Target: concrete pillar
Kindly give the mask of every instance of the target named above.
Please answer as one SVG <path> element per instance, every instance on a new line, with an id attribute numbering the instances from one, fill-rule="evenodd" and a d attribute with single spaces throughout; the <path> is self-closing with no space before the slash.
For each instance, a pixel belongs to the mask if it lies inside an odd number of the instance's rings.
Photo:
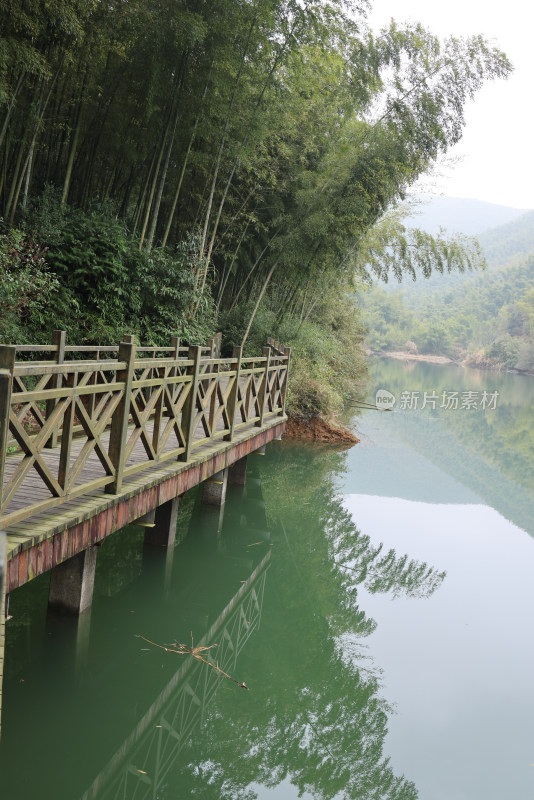
<path id="1" fill-rule="evenodd" d="M 205 481 L 203 487 L 203 494 L 202 501 L 204 504 L 216 506 L 221 506 L 225 503 L 228 475 L 228 468 L 216 473 Z"/>
<path id="2" fill-rule="evenodd" d="M 4 532 L 0 532 L 0 739 L 1 737 L 1 722 L 2 700 L 2 685 L 4 658 L 5 638 L 5 604 L 6 596 L 5 591 L 6 583 L 5 579 L 6 567 L 6 537 Z"/>
<path id="3" fill-rule="evenodd" d="M 89 653 L 91 626 L 92 607 L 87 607 L 79 616 L 77 621 L 76 640 L 76 673 L 79 677 L 86 672 L 89 659 Z"/>
<path id="4" fill-rule="evenodd" d="M 51 575 L 49 595 L 49 607 L 65 613 L 78 614 L 90 607 L 92 602 L 97 552 L 97 547 L 90 547 L 80 553 L 57 566 L 51 570 Z"/>
<path id="5" fill-rule="evenodd" d="M 160 547 L 173 547 L 175 543 L 179 503 L 179 496 L 156 508 L 152 525 L 150 522 L 146 528 L 144 540 L 145 544 Z"/>
<path id="6" fill-rule="evenodd" d="M 157 507 L 152 517 L 153 523 L 148 525 L 145 530 L 143 558 L 143 570 L 158 574 L 156 581 L 157 585 L 161 586 L 165 595 L 169 593 L 171 586 L 178 513 L 180 497 L 177 497 Z"/>
<path id="7" fill-rule="evenodd" d="M 261 446 L 260 446 L 257 451 L 254 451 L 259 455 L 265 455 L 266 451 L 266 446 L 265 444 Z"/>
<path id="8" fill-rule="evenodd" d="M 228 483 L 232 485 L 245 486 L 246 480 L 247 456 L 244 456 L 229 467 L 228 472 Z"/>

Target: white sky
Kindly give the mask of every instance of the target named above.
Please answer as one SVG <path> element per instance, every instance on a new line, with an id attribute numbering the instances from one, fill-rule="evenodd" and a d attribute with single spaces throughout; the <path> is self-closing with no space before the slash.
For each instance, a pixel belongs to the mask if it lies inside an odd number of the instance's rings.
<path id="1" fill-rule="evenodd" d="M 515 69 L 507 81 L 500 80 L 485 86 L 467 110 L 464 137 L 449 154 L 462 157 L 462 161 L 446 171 L 436 184 L 440 194 L 457 197 L 467 197 L 520 208 L 534 209 L 534 75 L 532 33 L 534 25 L 534 6 L 527 0 L 509 0 L 497 3 L 493 0 L 387 0 L 373 0 L 373 10 L 368 20 L 372 27 L 378 29 L 393 17 L 397 22 L 410 21 L 421 22 L 438 36 L 482 34 L 507 54 Z"/>

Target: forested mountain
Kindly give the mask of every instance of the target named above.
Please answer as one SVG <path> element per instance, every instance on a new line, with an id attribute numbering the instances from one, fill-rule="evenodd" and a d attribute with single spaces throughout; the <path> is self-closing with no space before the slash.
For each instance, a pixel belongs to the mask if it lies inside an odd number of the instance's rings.
<path id="1" fill-rule="evenodd" d="M 534 251 L 534 210 L 524 214 L 505 225 L 486 231 L 477 237 L 483 249 L 487 261 L 488 269 L 505 265 L 515 257 L 523 258 Z"/>
<path id="2" fill-rule="evenodd" d="M 357 353 L 361 332 L 347 288 L 365 270 L 382 276 L 397 266 L 363 244 L 384 213 L 402 199 L 410 185 L 462 136 L 464 103 L 489 79 L 507 76 L 511 68 L 505 56 L 478 36 L 441 41 L 419 25 L 391 25 L 375 34 L 366 25 L 367 0 L 121 0 L 111 3 L 92 0 L 11 0 L 0 7 L 0 213 L 4 218 L 0 247 L 1 339 L 42 340 L 55 328 L 66 328 L 70 342 L 118 341 L 126 329 L 145 341 L 166 342 L 173 333 L 194 342 L 221 326 L 227 342 L 260 344 L 266 331 L 292 342 L 306 364 L 305 374 L 315 403 L 322 405 L 314 386 L 326 383 L 332 397 L 359 368 Z M 427 269 L 461 268 L 472 257 L 454 244 L 426 239 Z M 382 254 L 404 240 L 402 231 L 391 227 Z M 338 359 L 339 348 L 347 349 L 350 366 Z"/>
<path id="3" fill-rule="evenodd" d="M 424 353 L 447 355 L 484 368 L 494 366 L 529 371 L 534 370 L 534 212 L 529 212 L 513 222 L 482 234 L 479 238 L 487 257 L 488 269 L 478 274 L 464 275 L 452 285 L 434 280 L 413 292 L 411 286 L 388 294 L 380 287 L 373 288 L 361 299 L 364 321 L 369 330 L 368 343 L 373 349 L 402 350 L 409 341 L 409 348 Z"/>

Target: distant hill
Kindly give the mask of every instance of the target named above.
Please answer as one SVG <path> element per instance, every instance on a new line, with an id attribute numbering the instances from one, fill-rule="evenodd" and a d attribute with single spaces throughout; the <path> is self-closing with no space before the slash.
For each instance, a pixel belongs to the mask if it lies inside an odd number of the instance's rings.
<path id="1" fill-rule="evenodd" d="M 419 198 L 425 203 L 406 222 L 411 226 L 420 228 L 432 234 L 436 234 L 441 226 L 451 233 L 463 233 L 469 235 L 477 235 L 496 227 L 509 223 L 526 213 L 529 209 L 520 209 L 494 204 L 472 199 L 445 197 L 435 197 L 428 201 L 424 198 Z"/>
<path id="2" fill-rule="evenodd" d="M 503 266 L 511 259 L 518 256 L 525 257 L 534 251 L 534 211 L 530 211 L 508 223 L 484 232 L 477 237 L 484 251 L 489 267 Z"/>
<path id="3" fill-rule="evenodd" d="M 486 256 L 488 272 L 503 268 L 528 258 L 534 252 L 534 211 L 522 212 L 502 206 L 494 206 L 492 208 L 510 212 L 515 210 L 519 215 L 511 221 L 476 235 Z M 454 290 L 466 283 L 472 274 L 454 272 L 449 274 L 434 273 L 427 279 L 420 277 L 414 282 L 405 279 L 400 286 L 395 280 L 391 280 L 385 290 L 392 294 L 400 288 L 406 291 L 405 299 L 409 305 L 416 305 L 448 290 Z M 469 225 L 474 224 L 472 220 L 464 225 L 464 231 Z M 413 218 L 415 224 L 421 224 L 421 219 Z M 479 201 L 464 201 L 471 203 L 480 205 Z M 447 200 L 453 198 L 437 198 Z M 489 206 L 492 204 L 480 204 Z"/>

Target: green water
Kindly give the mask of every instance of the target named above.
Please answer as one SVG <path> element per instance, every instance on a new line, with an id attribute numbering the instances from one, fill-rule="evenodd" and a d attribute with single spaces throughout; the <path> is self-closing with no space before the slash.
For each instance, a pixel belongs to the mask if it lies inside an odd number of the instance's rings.
<path id="1" fill-rule="evenodd" d="M 200 507 L 198 490 L 182 500 L 179 525 L 182 540 L 169 560 L 162 552 L 143 550 L 143 530 L 133 526 L 111 537 L 99 551 L 94 606 L 80 623 L 46 616 L 47 576 L 12 594 L 8 629 L 0 769 L 1 800 L 173 799 L 188 798 L 413 800 L 527 800 L 534 795 L 533 691 L 534 511 L 534 379 L 380 361 L 374 368 L 375 385 L 399 397 L 393 413 L 368 412 L 354 420 L 363 442 L 343 454 L 313 443 L 273 442 L 264 457 L 250 456 L 246 490 L 231 489 L 223 514 Z M 495 410 L 399 409 L 402 392 L 484 391 L 500 392 Z M 168 653 L 136 637 L 140 634 L 155 642 L 219 647 L 197 652 L 249 687 L 247 691 L 189 654 Z"/>

